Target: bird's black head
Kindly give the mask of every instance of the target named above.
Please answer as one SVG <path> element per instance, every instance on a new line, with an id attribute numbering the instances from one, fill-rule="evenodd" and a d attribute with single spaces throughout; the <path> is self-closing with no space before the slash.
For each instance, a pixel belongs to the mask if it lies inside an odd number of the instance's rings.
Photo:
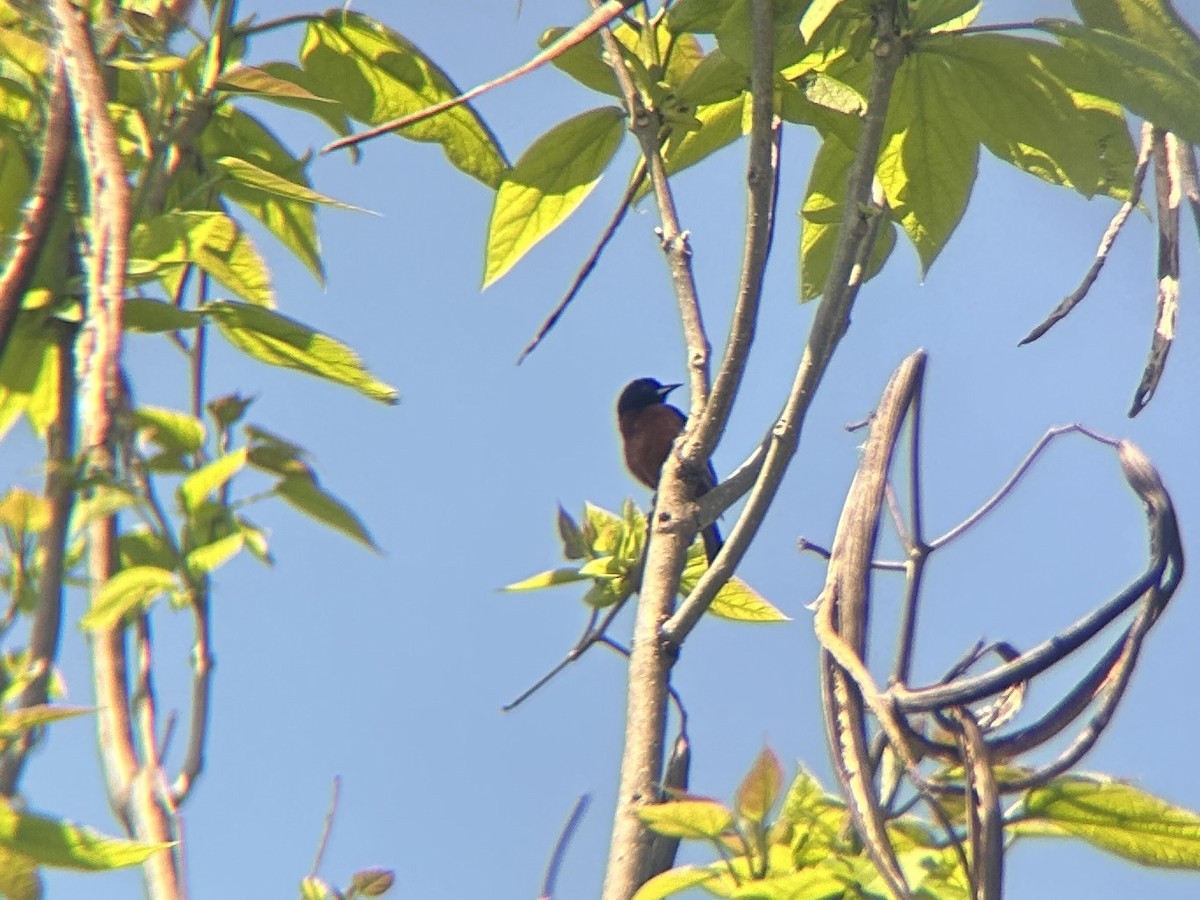
<path id="1" fill-rule="evenodd" d="M 618 415 L 646 408 L 663 402 L 669 393 L 682 385 L 678 384 L 663 385 L 655 379 L 646 377 L 637 379 L 631 382 L 624 388 L 619 397 L 617 409 Z"/>

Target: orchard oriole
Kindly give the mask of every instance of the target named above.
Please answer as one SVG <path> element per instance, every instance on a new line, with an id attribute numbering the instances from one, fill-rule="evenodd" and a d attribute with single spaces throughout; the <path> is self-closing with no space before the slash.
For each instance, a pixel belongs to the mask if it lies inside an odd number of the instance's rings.
<path id="1" fill-rule="evenodd" d="M 666 397 L 680 384 L 664 385 L 652 378 L 639 378 L 626 385 L 619 397 L 617 407 L 619 429 L 622 437 L 624 458 L 628 469 L 637 480 L 652 490 L 657 489 L 662 466 L 671 450 L 675 440 L 685 427 L 687 419 L 679 409 L 665 402 Z M 723 542 L 716 524 L 712 522 L 702 532 L 706 555 L 710 565 L 722 546 Z M 715 486 L 717 481 L 715 472 L 710 461 L 703 493 Z"/>

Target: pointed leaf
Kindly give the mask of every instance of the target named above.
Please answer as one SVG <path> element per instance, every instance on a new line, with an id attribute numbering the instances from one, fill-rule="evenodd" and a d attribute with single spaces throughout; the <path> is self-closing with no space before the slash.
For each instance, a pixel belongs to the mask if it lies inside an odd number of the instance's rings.
<path id="1" fill-rule="evenodd" d="M 245 160 L 230 156 L 224 156 L 213 160 L 214 164 L 223 171 L 227 176 L 245 187 L 282 197 L 309 203 L 328 205 L 347 210 L 376 214 L 369 210 L 331 198 L 303 184 L 298 183 L 259 167 Z"/>
<path id="2" fill-rule="evenodd" d="M 1146 865 L 1167 868 L 1200 869 L 1200 815 L 1190 810 L 1170 804 L 1130 785 L 1109 781 L 1063 777 L 1044 787 L 1030 791 L 1025 800 L 1025 808 L 1028 815 L 1122 858 Z"/>
<path id="3" fill-rule="evenodd" d="M 836 137 L 827 137 L 822 143 L 812 166 L 806 198 L 801 213 L 803 220 L 800 254 L 801 300 L 810 300 L 820 295 L 827 278 L 838 236 L 845 198 L 846 182 L 854 152 Z M 880 231 L 864 280 L 874 277 L 883 266 L 895 245 L 895 225 L 889 220 L 881 224 Z"/>
<path id="4" fill-rule="evenodd" d="M 563 545 L 564 558 L 571 560 L 587 558 L 588 552 L 588 545 L 582 530 L 573 519 L 560 504 L 558 508 L 556 522 L 560 538 Z"/>
<path id="5" fill-rule="evenodd" d="M 144 333 L 157 333 L 195 328 L 203 322 L 203 315 L 193 310 L 182 309 L 165 302 L 148 298 L 136 297 L 126 297 L 123 309 L 123 326 L 130 331 Z"/>
<path id="6" fill-rule="evenodd" d="M 130 256 L 149 264 L 164 277 L 177 274 L 185 263 L 194 263 L 241 297 L 259 305 L 270 306 L 274 303 L 268 268 L 248 237 L 234 220 L 222 213 L 213 211 L 177 211 L 164 214 L 139 225 L 134 229 L 130 243 Z"/>
<path id="7" fill-rule="evenodd" d="M 11 488 L 0 500 L 0 523 L 18 533 L 39 532 L 47 528 L 51 522 L 52 512 L 49 500 L 45 497 L 21 488 Z"/>
<path id="8" fill-rule="evenodd" d="M 0 716 L 0 734 L 6 739 L 12 739 L 33 728 L 93 713 L 95 709 L 87 707 L 75 707 L 47 704 L 41 704 L 2 712 Z"/>
<path id="9" fill-rule="evenodd" d="M 509 592 L 536 590 L 563 584 L 577 583 L 590 580 L 589 576 L 583 575 L 575 568 L 559 568 L 542 572 L 517 582 L 504 586 L 501 590 Z"/>
<path id="10" fill-rule="evenodd" d="M 206 305 L 203 310 L 215 321 L 223 336 L 239 349 L 263 363 L 290 368 L 350 387 L 372 399 L 391 404 L 398 402 L 397 392 L 370 374 L 350 347 L 295 320 L 278 313 L 258 307 L 231 301 L 218 301 Z"/>
<path id="11" fill-rule="evenodd" d="M 922 52 L 908 55 L 897 74 L 888 107 L 885 134 L 876 171 L 894 217 L 900 223 L 917 249 L 924 275 L 962 217 L 977 173 L 978 143 L 972 131 L 963 127 L 963 117 L 946 113 L 956 108 L 956 85 L 951 71 L 938 59 Z"/>
<path id="12" fill-rule="evenodd" d="M 735 806 L 739 815 L 755 823 L 761 823 L 765 821 L 779 796 L 782 787 L 784 774 L 782 766 L 778 758 L 770 748 L 764 747 L 738 788 L 735 800 Z"/>
<path id="13" fill-rule="evenodd" d="M 720 803 L 708 800 L 689 799 L 672 801 L 646 806 L 638 810 L 638 817 L 656 833 L 670 837 L 715 840 L 732 827 L 734 820 L 732 810 Z"/>
<path id="14" fill-rule="evenodd" d="M 185 562 L 188 569 L 195 576 L 205 575 L 210 573 L 226 563 L 242 549 L 245 544 L 245 534 L 240 530 L 203 546 L 195 549 L 187 554 Z"/>
<path id="15" fill-rule="evenodd" d="M 251 116 L 228 105 L 220 105 L 200 137 L 200 147 L 206 159 L 236 157 L 291 182 L 311 187 L 304 161 L 294 157 L 269 130 Z M 238 204 L 260 222 L 303 263 L 320 283 L 325 283 L 315 219 L 315 207 L 312 202 L 280 196 L 230 180 L 220 183 L 221 194 Z M 322 109 L 329 104 L 318 104 Z"/>
<path id="16" fill-rule="evenodd" d="M 633 896 L 633 900 L 660 900 L 681 893 L 689 888 L 700 886 L 721 878 L 721 873 L 708 869 L 703 869 L 690 866 L 680 866 L 657 875 L 642 885 Z"/>
<path id="17" fill-rule="evenodd" d="M 1200 143 L 1200 73 L 1183 68 L 1171 55 L 1172 47 L 1151 47 L 1125 36 L 1087 27 L 1071 21 L 1042 19 L 1036 25 L 1058 38 L 1064 47 L 1092 66 L 1093 79 L 1089 85 L 1093 93 L 1111 97 L 1139 116 L 1163 128 L 1177 133 L 1189 143 Z"/>
<path id="18" fill-rule="evenodd" d="M 264 69 L 240 64 L 222 72 L 217 81 L 216 85 L 219 89 L 242 93 L 265 95 L 269 97 L 333 104 L 332 100 L 315 94 L 292 81 L 280 78 Z"/>
<path id="19" fill-rule="evenodd" d="M 922 42 L 922 53 L 931 55 L 946 72 L 960 129 L 965 127 L 998 158 L 1051 183 L 1072 187 L 1088 198 L 1099 192 L 1121 199 L 1128 198 L 1135 153 L 1123 112 L 1117 104 L 1084 88 L 1093 75 L 1091 67 L 1067 50 L 1049 43 L 1009 35 L 981 34 L 965 36 L 949 34 Z"/>
<path id="20" fill-rule="evenodd" d="M 115 869 L 139 864 L 152 854 L 172 845 L 143 843 L 105 836 L 93 830 L 69 822 L 17 811 L 6 803 L 0 803 L 0 845 L 26 856 L 42 865 L 84 871 L 101 871 Z"/>
<path id="21" fill-rule="evenodd" d="M 80 622 L 85 630 L 94 631 L 109 628 L 115 625 L 126 615 L 138 609 L 148 607 L 151 602 L 159 596 L 176 588 L 175 574 L 168 570 L 152 566 L 136 566 L 132 568 L 122 570 L 106 581 L 93 596 L 91 606 Z"/>
<path id="22" fill-rule="evenodd" d="M 552 64 L 582 84 L 596 91 L 619 97 L 620 92 L 612 70 L 602 59 L 602 48 L 599 34 L 595 33 L 580 43 L 554 59 Z M 565 27 L 553 27 L 545 31 L 538 39 L 538 46 L 544 49 L 570 30 Z"/>
<path id="23" fill-rule="evenodd" d="M 190 473 L 179 485 L 178 492 L 185 509 L 194 510 L 213 493 L 223 486 L 246 465 L 248 450 L 243 446 Z"/>
<path id="24" fill-rule="evenodd" d="M 135 425 L 144 436 L 162 448 L 187 453 L 198 453 L 203 447 L 206 436 L 206 430 L 203 423 L 194 417 L 178 411 L 158 407 L 145 406 L 136 408 L 133 415 Z"/>
<path id="25" fill-rule="evenodd" d="M 592 191 L 620 144 L 624 131 L 624 112 L 618 107 L 603 107 L 583 113 L 556 126 L 535 141 L 499 185 L 488 230 L 484 282 L 485 287 L 502 277 L 525 253 L 566 219 Z"/>
<path id="26" fill-rule="evenodd" d="M 293 476 L 282 480 L 275 487 L 276 493 L 293 507 L 319 522 L 353 539 L 378 552 L 378 548 L 369 532 L 356 514 L 337 498 L 320 488 L 313 478 L 306 476 Z"/>
<path id="27" fill-rule="evenodd" d="M 340 102 L 354 118 L 373 126 L 423 109 L 460 94 L 459 89 L 435 63 L 404 37 L 366 16 L 338 8 L 327 13 L 323 20 L 310 22 L 300 55 L 304 67 L 325 94 Z M 411 140 L 438 142 L 453 165 L 492 188 L 497 187 L 508 165 L 494 136 L 471 106 L 464 104 L 396 133 Z"/>

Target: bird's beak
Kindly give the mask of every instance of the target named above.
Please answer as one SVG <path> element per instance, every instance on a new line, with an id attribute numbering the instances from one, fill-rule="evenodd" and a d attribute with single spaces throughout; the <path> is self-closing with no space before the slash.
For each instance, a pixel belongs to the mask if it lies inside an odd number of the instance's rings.
<path id="1" fill-rule="evenodd" d="M 672 391 L 682 386 L 680 383 L 675 384 L 663 385 L 658 390 L 658 394 L 660 401 L 665 399 Z"/>

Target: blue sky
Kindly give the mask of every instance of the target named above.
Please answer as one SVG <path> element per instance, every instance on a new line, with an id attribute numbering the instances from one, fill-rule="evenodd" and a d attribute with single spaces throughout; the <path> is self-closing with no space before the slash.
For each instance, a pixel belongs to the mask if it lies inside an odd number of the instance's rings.
<path id="1" fill-rule="evenodd" d="M 322 873 L 338 885 L 369 864 L 396 868 L 405 897 L 535 897 L 548 854 L 576 797 L 594 798 L 560 873 L 560 898 L 596 896 L 606 858 L 624 715 L 624 670 L 619 658 L 596 649 L 513 714 L 499 709 L 563 656 L 587 618 L 576 589 L 502 595 L 496 588 L 560 562 L 554 511 L 648 499 L 622 468 L 614 425 L 615 394 L 634 376 L 684 381 L 686 359 L 650 204 L 631 213 L 591 281 L 546 344 L 519 368 L 513 361 L 569 283 L 621 194 L 622 176 L 608 177 L 574 218 L 481 296 L 482 250 L 492 193 L 451 168 L 436 147 L 389 138 L 371 143 L 357 167 L 344 154 L 316 160 L 311 171 L 317 189 L 382 215 L 323 210 L 320 217 L 329 281 L 324 290 L 261 232 L 282 310 L 350 343 L 403 400 L 392 409 L 291 372 L 265 370 L 215 342 L 210 391 L 256 395 L 249 419 L 309 448 L 325 485 L 361 513 L 384 552 L 376 556 L 272 503 L 257 512 L 279 561 L 274 571 L 240 559 L 218 573 L 214 609 L 217 667 L 208 767 L 183 816 L 191 890 L 195 897 L 290 896 L 312 860 L 334 775 L 342 776 L 341 801 Z M 985 155 L 966 218 L 922 284 L 913 250 L 902 240 L 882 276 L 868 285 L 809 418 L 786 484 L 739 574 L 794 619 L 785 625 L 749 626 L 706 620 L 686 644 L 674 680 L 689 706 L 694 792 L 727 798 L 763 744 L 833 786 L 819 710 L 815 640 L 806 609 L 824 579 L 820 560 L 796 553 L 799 536 L 828 544 L 864 438 L 842 428 L 869 413 L 894 366 L 917 346 L 929 350 L 924 431 L 928 529 L 944 532 L 991 494 L 1048 426 L 1076 421 L 1143 446 L 1172 490 L 1186 537 L 1200 514 L 1194 394 L 1200 333 L 1188 320 L 1195 241 L 1187 225 L 1180 334 L 1159 393 L 1137 421 L 1124 416 L 1145 362 L 1154 316 L 1154 231 L 1149 218 L 1135 214 L 1090 298 L 1065 322 L 1029 348 L 1016 342 L 1077 284 L 1115 207 L 1028 178 Z M 1110 452 L 1074 437 L 1058 445 L 996 516 L 933 560 L 918 637 L 918 678 L 934 678 L 981 635 L 1031 647 L 1132 581 L 1146 558 L 1142 515 Z M 1086 765 L 1200 810 L 1191 696 L 1200 673 L 1195 588 L 1187 581 L 1152 636 L 1122 710 Z M 756 446 L 784 399 L 814 307 L 797 303 L 798 213 L 815 142 L 795 127 L 786 133 L 779 213 L 758 336 L 739 404 L 714 460 L 727 473 Z M 583 6 L 415 2 L 354 4 L 410 38 L 465 86 L 487 79 L 525 59 L 543 28 L 564 23 Z M 744 148 L 736 145 L 676 181 L 682 221 L 691 234 L 706 323 L 717 346 L 726 332 L 740 257 Z M 1007 884 L 1012 897 L 1196 896 L 1198 877 L 1138 869 L 1074 842 L 1021 843 L 1008 857 Z M 29 805 L 112 831 L 89 718 L 56 725 L 25 776 Z M 609 101 L 548 70 L 478 102 L 511 159 L 554 122 Z M 128 342 L 138 402 L 186 407 L 184 361 L 152 337 Z M 188 621 L 163 609 L 155 615 L 160 709 L 186 711 Z M 94 876 L 50 875 L 50 895 L 124 898 L 140 894 L 137 871 Z M 68 628 L 62 663 L 72 703 L 93 702 L 84 636 Z M 9 436 L 2 470 L 31 488 L 40 482 L 35 444 L 23 427 Z M 262 110 L 294 152 L 322 145 L 329 135 L 297 115 Z M 982 22 L 1070 14 L 1058 0 L 988 3 Z M 254 41 L 249 60 L 295 59 L 301 28 Z M 1096 654 L 1035 685 L 1030 706 L 1045 709 Z M 265 18 L 297 11 L 295 3 L 242 3 Z M 900 596 L 881 579 L 876 607 L 883 616 Z M 74 594 L 69 615 L 77 622 L 85 598 Z"/>

